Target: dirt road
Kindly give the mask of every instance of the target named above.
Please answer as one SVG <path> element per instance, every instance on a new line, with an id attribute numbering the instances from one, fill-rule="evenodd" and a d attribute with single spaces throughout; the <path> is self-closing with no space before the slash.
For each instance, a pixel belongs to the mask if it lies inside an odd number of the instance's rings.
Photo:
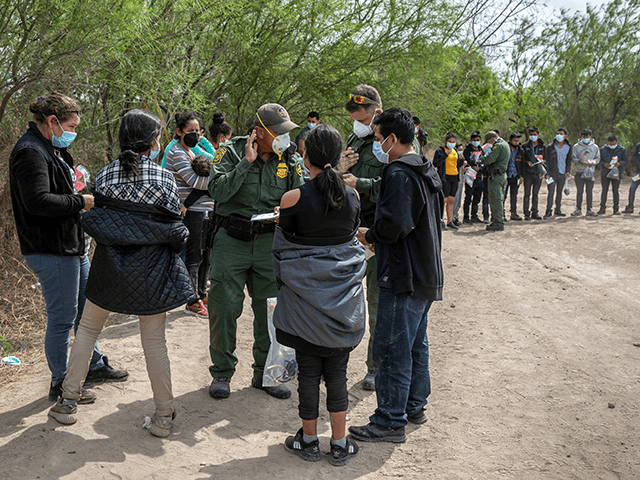
<path id="1" fill-rule="evenodd" d="M 508 222 L 505 232 L 488 234 L 481 227 L 469 226 L 444 233 L 445 299 L 432 307 L 429 329 L 433 390 L 427 410 L 428 422 L 421 427 L 409 426 L 407 443 L 398 445 L 360 443 L 360 455 L 344 468 L 331 467 L 328 462 L 306 463 L 283 450 L 282 441 L 299 428 L 296 393 L 288 400 L 276 400 L 251 387 L 251 314 L 247 303 L 239 324 L 239 370 L 232 382 L 232 396 L 218 402 L 208 397 L 208 323 L 179 311 L 170 312 L 167 332 L 178 418 L 169 439 L 153 438 L 142 426 L 144 416 L 152 414 L 153 406 L 140 343 L 137 320 L 113 315 L 99 342 L 113 364 L 127 367 L 131 374 L 127 383 L 96 386 L 97 403 L 79 408 L 79 423 L 65 428 L 47 417 L 48 370 L 40 357 L 29 376 L 2 388 L 0 406 L 0 476 L 4 479 L 266 479 L 393 478 L 438 479 L 640 479 L 640 349 L 634 343 L 640 342 L 640 214 L 617 216 L 609 214 L 595 218 L 568 218 L 534 222 Z M 375 394 L 360 389 L 365 370 L 366 340 L 353 352 L 348 374 L 350 397 L 349 424 L 364 424 L 375 407 Z M 326 411 L 322 410 L 319 426 L 322 450 L 328 450 L 330 428 Z M 564 209 L 572 211 L 575 188 Z M 627 183 L 621 187 L 624 206 Z"/>

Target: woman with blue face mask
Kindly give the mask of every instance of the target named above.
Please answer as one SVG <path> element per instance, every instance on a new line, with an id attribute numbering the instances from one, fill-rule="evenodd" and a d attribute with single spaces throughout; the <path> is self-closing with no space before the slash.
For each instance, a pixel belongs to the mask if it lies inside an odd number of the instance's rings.
<path id="1" fill-rule="evenodd" d="M 45 354 L 51 374 L 49 401 L 56 401 L 61 393 L 61 385 L 67 373 L 67 361 L 70 329 L 77 330 L 85 301 L 84 292 L 90 265 L 87 256 L 88 245 L 80 222 L 81 212 L 91 210 L 94 204 L 94 195 L 79 193 L 75 188 L 76 177 L 73 156 L 66 150 L 76 137 L 76 129 L 80 123 L 80 107 L 74 99 L 57 92 L 31 102 L 30 110 L 34 117 L 27 131 L 17 143 L 10 156 L 10 181 L 13 210 L 21 251 L 29 268 L 36 274 L 41 285 L 47 313 L 47 326 L 44 343 Z M 88 374 L 93 380 L 124 381 L 129 374 L 125 371 L 119 371 L 109 366 L 95 343 Z M 79 403 L 93 403 L 96 395 L 82 390 Z"/>
<path id="2" fill-rule="evenodd" d="M 457 138 L 452 132 L 448 132 L 445 137 L 445 145 L 440 147 L 434 155 L 433 165 L 436 167 L 443 183 L 443 188 L 445 199 L 445 209 L 448 221 L 445 228 L 458 229 L 458 225 L 453 222 L 453 208 L 459 181 L 459 168 L 463 166 L 464 162 L 464 157 L 456 150 Z"/>
<path id="3" fill-rule="evenodd" d="M 120 125 L 119 138 L 121 153 L 117 159 L 98 173 L 95 182 L 94 191 L 96 208 L 85 214 L 82 220 L 84 228 L 95 240 L 97 244 L 86 288 L 87 300 L 69 360 L 69 371 L 62 385 L 62 398 L 49 410 L 49 416 L 63 424 L 75 424 L 82 383 L 86 375 L 93 346 L 111 312 L 139 316 L 141 339 L 154 398 L 155 410 L 149 428 L 151 434 L 161 437 L 168 437 L 175 416 L 171 383 L 170 367 L 165 338 L 166 312 L 195 298 L 195 293 L 187 270 L 179 255 L 186 242 L 188 231 L 182 222 L 177 186 L 172 174 L 152 161 L 160 151 L 161 122 L 153 115 L 143 110 L 132 110 L 123 117 Z"/>

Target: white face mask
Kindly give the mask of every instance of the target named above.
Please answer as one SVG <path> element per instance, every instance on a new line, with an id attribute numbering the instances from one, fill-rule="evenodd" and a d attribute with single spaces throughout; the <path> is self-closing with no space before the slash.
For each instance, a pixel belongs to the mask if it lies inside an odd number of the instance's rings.
<path id="1" fill-rule="evenodd" d="M 369 125 L 366 125 L 356 120 L 354 122 L 353 129 L 354 135 L 355 133 L 358 137 L 363 138 L 368 136 L 373 133 L 373 128 L 372 130 L 371 125 L 373 122 L 373 117 Z"/>
<path id="2" fill-rule="evenodd" d="M 279 135 L 272 140 L 272 148 L 274 152 L 278 155 L 280 155 L 289 148 L 290 142 L 290 136 L 288 132 L 283 134 Z"/>

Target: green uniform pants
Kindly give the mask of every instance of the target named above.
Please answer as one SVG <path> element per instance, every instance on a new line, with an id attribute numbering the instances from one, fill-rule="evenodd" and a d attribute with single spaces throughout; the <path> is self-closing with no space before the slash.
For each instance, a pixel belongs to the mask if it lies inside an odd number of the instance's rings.
<path id="1" fill-rule="evenodd" d="M 492 219 L 492 223 L 500 226 L 504 226 L 504 205 L 503 198 L 504 186 L 506 182 L 506 174 L 500 175 L 496 174 L 493 179 L 489 178 L 488 185 L 489 197 Z"/>
<path id="2" fill-rule="evenodd" d="M 373 370 L 373 357 L 372 353 L 373 345 L 373 341 L 377 320 L 378 301 L 379 289 L 377 282 L 377 264 L 376 257 L 374 254 L 367 262 L 366 274 L 367 294 L 370 338 L 369 338 L 367 359 L 366 363 L 369 370 Z"/>
<path id="3" fill-rule="evenodd" d="M 252 309 L 254 314 L 253 331 L 254 335 L 253 358 L 254 378 L 261 380 L 270 344 L 267 325 L 267 311 L 266 298 L 277 297 L 278 292 L 275 282 L 272 255 L 273 233 L 258 234 L 250 243 L 227 236 L 226 229 L 220 228 L 214 239 L 211 256 L 211 285 L 208 300 L 210 335 L 210 355 L 212 364 L 209 368 L 212 377 L 232 377 L 238 362 L 235 352 L 237 320 L 242 314 L 245 284 L 252 299 Z"/>

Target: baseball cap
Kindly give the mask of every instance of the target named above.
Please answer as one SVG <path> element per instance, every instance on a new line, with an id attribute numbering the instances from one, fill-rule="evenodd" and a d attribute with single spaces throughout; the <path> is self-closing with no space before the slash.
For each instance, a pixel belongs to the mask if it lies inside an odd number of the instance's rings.
<path id="1" fill-rule="evenodd" d="M 511 140 L 515 138 L 519 138 L 523 135 L 517 132 L 512 132 L 510 135 L 509 140 Z"/>
<path id="2" fill-rule="evenodd" d="M 300 127 L 291 121 L 288 113 L 285 108 L 278 104 L 274 103 L 268 103 L 259 108 L 253 120 L 253 126 L 260 126 L 267 127 L 279 134 L 286 133 L 296 128 Z"/>

